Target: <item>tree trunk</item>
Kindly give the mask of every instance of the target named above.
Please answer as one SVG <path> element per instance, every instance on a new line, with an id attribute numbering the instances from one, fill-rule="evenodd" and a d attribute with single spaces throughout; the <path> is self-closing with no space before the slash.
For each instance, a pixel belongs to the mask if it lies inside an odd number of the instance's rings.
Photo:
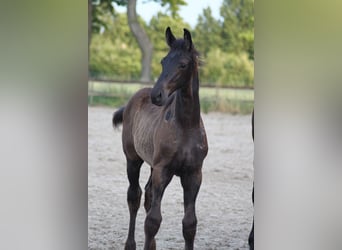
<path id="1" fill-rule="evenodd" d="M 128 0 L 127 12 L 128 22 L 130 29 L 138 43 L 139 46 L 142 53 L 142 57 L 141 64 L 142 66 L 141 77 L 140 81 L 147 82 L 151 81 L 151 68 L 152 56 L 153 46 L 148 37 L 145 31 L 141 25 L 139 23 L 137 18 L 136 7 L 136 1 L 138 0 Z"/>

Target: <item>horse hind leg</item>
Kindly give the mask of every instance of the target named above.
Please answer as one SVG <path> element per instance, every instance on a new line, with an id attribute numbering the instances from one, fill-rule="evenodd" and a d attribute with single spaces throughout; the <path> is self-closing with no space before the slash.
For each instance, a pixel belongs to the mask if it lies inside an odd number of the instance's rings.
<path id="1" fill-rule="evenodd" d="M 195 210 L 195 204 L 198 192 L 199 191 L 202 179 L 202 174 L 200 169 L 192 173 L 184 173 L 181 177 L 181 183 L 183 188 L 184 202 L 184 217 L 182 221 L 183 227 L 183 236 L 185 240 L 185 250 L 192 250 L 194 247 L 194 240 L 196 232 L 197 226 L 197 220 Z"/>
<path id="2" fill-rule="evenodd" d="M 142 159 L 136 160 L 129 160 L 127 157 L 127 174 L 129 182 L 129 187 L 127 193 L 127 199 L 129 210 L 130 216 L 128 236 L 125 246 L 125 250 L 136 250 L 136 244 L 134 235 L 135 233 L 135 224 L 136 220 L 137 212 L 140 206 L 141 195 L 142 193 L 139 183 L 140 168 L 143 163 Z"/>
<path id="3" fill-rule="evenodd" d="M 151 173 L 147 183 L 146 182 L 145 189 L 145 197 L 144 206 L 146 213 L 148 212 L 151 206 L 152 196 L 152 167 L 151 169 Z"/>

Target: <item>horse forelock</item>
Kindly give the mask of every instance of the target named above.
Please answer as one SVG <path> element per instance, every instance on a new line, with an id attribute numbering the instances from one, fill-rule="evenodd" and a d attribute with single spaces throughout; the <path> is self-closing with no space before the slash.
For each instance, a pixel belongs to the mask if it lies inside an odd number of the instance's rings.
<path id="1" fill-rule="evenodd" d="M 186 45 L 184 39 L 178 39 L 176 40 L 175 40 L 170 49 L 171 51 L 174 50 L 185 51 L 186 49 Z M 202 65 L 199 53 L 195 48 L 193 43 L 191 50 L 190 51 L 192 61 L 198 66 Z"/>

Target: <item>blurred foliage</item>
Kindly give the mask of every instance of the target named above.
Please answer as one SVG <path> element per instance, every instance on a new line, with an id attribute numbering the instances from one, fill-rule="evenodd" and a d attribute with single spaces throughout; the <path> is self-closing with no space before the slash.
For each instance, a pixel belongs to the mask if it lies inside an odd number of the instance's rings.
<path id="1" fill-rule="evenodd" d="M 221 17 L 217 20 L 213 17 L 210 7 L 206 8 L 199 16 L 196 26 L 192 28 L 177 14 L 178 8 L 185 1 L 181 0 L 170 1 L 162 0 L 155 0 L 163 5 L 170 4 L 167 13 L 158 12 L 147 24 L 141 17 L 139 21 L 146 31 L 154 47 L 152 65 L 152 79 L 156 81 L 161 71 L 160 60 L 164 57 L 168 50 L 165 40 L 165 29 L 170 25 L 176 37 L 183 37 L 183 27 L 191 31 L 195 45 L 201 56 L 201 60 L 205 63 L 200 68 L 201 83 L 208 83 L 213 85 L 243 87 L 253 87 L 254 73 L 254 0 L 223 0 L 220 10 Z M 111 78 L 117 80 L 135 80 L 139 79 L 141 68 L 140 62 L 141 52 L 128 26 L 126 13 L 117 13 L 114 9 L 101 12 L 100 18 L 104 24 L 102 31 L 94 31 L 90 48 L 90 73 L 92 77 Z"/>
<path id="2" fill-rule="evenodd" d="M 196 45 L 197 49 L 201 52 L 202 56 L 206 57 L 209 51 L 214 48 L 222 48 L 223 40 L 221 36 L 222 30 L 222 26 L 219 20 L 217 20 L 212 16 L 212 12 L 209 7 L 204 9 L 202 14 L 198 18 L 198 22 L 193 33 L 195 37 L 200 39 L 196 39 Z"/>
<path id="3" fill-rule="evenodd" d="M 118 5 L 126 5 L 126 1 L 124 0 L 88 0 L 91 1 L 92 6 L 91 11 L 91 20 L 92 18 L 91 27 L 92 33 L 98 33 L 100 32 L 102 28 L 107 29 L 109 24 L 105 19 L 105 17 L 109 14 L 115 15 L 115 10 L 112 3 L 116 3 Z"/>
<path id="4" fill-rule="evenodd" d="M 248 55 L 246 53 L 236 54 L 231 53 L 222 51 L 218 48 L 210 50 L 206 58 L 206 64 L 201 68 L 200 73 L 201 80 L 205 79 L 209 84 L 223 86 L 227 85 L 237 87 L 253 87 L 254 71 L 254 62 L 248 59 Z"/>
<path id="5" fill-rule="evenodd" d="M 111 22 L 112 23 L 104 32 L 92 35 L 92 42 L 90 46 L 90 68 L 92 76 L 104 78 L 114 78 L 120 80 L 134 80 L 139 79 L 141 67 L 140 63 L 141 53 L 135 39 L 131 34 L 127 21 L 127 18 L 125 14 L 119 14 L 111 15 L 108 13 L 103 18 L 107 23 Z"/>
<path id="6" fill-rule="evenodd" d="M 220 9 L 220 13 L 223 20 L 222 25 L 222 32 L 221 34 L 223 43 L 221 48 L 225 51 L 230 52 L 238 53 L 242 51 L 245 51 L 249 53 L 249 58 L 252 59 L 254 58 L 253 52 L 254 53 L 253 45 L 254 41 L 254 0 L 223 0 L 223 3 Z"/>
<path id="7" fill-rule="evenodd" d="M 161 6 L 168 6 L 167 12 L 168 11 L 170 12 L 172 17 L 175 18 L 175 17 L 179 17 L 178 12 L 181 5 L 186 5 L 186 1 L 182 0 L 153 0 L 153 1 L 161 4 Z"/>
<path id="8" fill-rule="evenodd" d="M 114 15 L 115 13 L 114 4 L 121 6 L 127 6 L 129 0 L 87 0 L 90 1 L 92 6 L 91 11 L 92 27 L 91 25 L 92 33 L 99 33 L 103 29 L 107 29 L 110 24 L 106 22 L 103 18 L 105 16 L 109 13 Z M 152 1 L 159 3 L 163 7 L 167 6 L 167 10 L 173 18 L 178 17 L 178 13 L 180 6 L 187 4 L 184 0 L 148 0 L 145 2 Z"/>

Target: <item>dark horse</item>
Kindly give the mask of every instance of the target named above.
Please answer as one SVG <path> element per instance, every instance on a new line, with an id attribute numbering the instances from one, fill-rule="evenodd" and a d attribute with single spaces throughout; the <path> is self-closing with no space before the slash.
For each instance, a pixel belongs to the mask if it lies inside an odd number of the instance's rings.
<path id="1" fill-rule="evenodd" d="M 168 26 L 166 30 L 166 41 L 170 49 L 166 57 L 161 60 L 162 72 L 154 87 L 141 89 L 132 97 L 126 106 L 115 112 L 113 119 L 114 127 L 123 122 L 122 141 L 127 163 L 127 170 L 129 185 L 127 195 L 130 217 L 128 237 L 124 249 L 137 249 L 134 237 L 136 215 L 139 207 L 142 192 L 139 183 L 140 168 L 145 160 L 151 167 L 151 174 L 145 188 L 145 201 L 144 206 L 147 213 L 144 226 L 145 234 L 144 250 L 156 249 L 155 236 L 159 229 L 162 220 L 161 211 L 161 202 L 164 191 L 174 175 L 180 176 L 183 189 L 184 203 L 183 234 L 185 241 L 185 249 L 193 249 L 197 223 L 195 211 L 195 203 L 202 179 L 202 164 L 208 150 L 206 134 L 200 114 L 198 64 L 199 64 L 198 53 L 195 49 L 189 31 L 184 28 L 184 39 L 176 39 Z"/>
<path id="2" fill-rule="evenodd" d="M 250 250 L 254 250 L 254 219 L 253 217 L 253 222 L 251 231 L 249 235 L 248 241 Z M 254 111 L 253 109 L 252 116 L 252 136 L 254 142 Z M 253 204 L 254 206 L 254 185 L 253 183 L 252 199 Z"/>

